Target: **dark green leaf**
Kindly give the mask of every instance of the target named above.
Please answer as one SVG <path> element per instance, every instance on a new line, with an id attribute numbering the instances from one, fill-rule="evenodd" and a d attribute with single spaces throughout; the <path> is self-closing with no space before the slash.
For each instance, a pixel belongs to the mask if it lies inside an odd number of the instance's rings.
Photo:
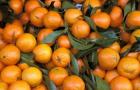
<path id="1" fill-rule="evenodd" d="M 124 20 L 126 16 L 130 11 L 131 13 L 132 8 L 131 3 L 129 3 L 125 6 L 124 11 Z"/>
<path id="2" fill-rule="evenodd" d="M 89 64 L 89 66 L 93 69 L 97 66 L 98 62 L 98 58 L 97 51 L 98 50 L 94 51 L 90 54 L 88 58 Z"/>
<path id="3" fill-rule="evenodd" d="M 79 75 L 79 70 L 78 63 L 75 57 L 71 54 L 71 61 L 72 67 L 74 74 Z"/>
<path id="4" fill-rule="evenodd" d="M 140 37 L 136 37 L 137 42 L 140 42 Z"/>
<path id="5" fill-rule="evenodd" d="M 58 30 L 60 31 L 55 31 L 47 36 L 43 39 L 42 43 L 54 43 L 58 36 L 62 35 L 64 32 L 63 30 Z"/>
<path id="6" fill-rule="evenodd" d="M 136 0 L 133 0 L 132 3 L 132 11 L 136 10 Z"/>
<path id="7" fill-rule="evenodd" d="M 101 32 L 100 34 L 105 37 L 108 38 L 118 38 L 115 32 L 113 31 L 107 30 L 109 31 Z"/>
<path id="8" fill-rule="evenodd" d="M 66 0 L 66 2 L 65 0 L 62 4 L 62 8 L 64 9 L 75 8 L 74 4 L 71 2 Z"/>
<path id="9" fill-rule="evenodd" d="M 140 50 L 140 43 L 136 43 L 132 46 L 131 51 L 135 52 L 139 52 Z"/>
<path id="10" fill-rule="evenodd" d="M 87 90 L 93 90 L 91 86 L 87 83 L 86 82 L 86 86 Z"/>
<path id="11" fill-rule="evenodd" d="M 121 57 L 124 57 L 130 52 L 131 48 L 128 49 L 123 53 L 120 54 Z"/>
<path id="12" fill-rule="evenodd" d="M 90 79 L 88 76 L 84 75 L 82 76 L 85 82 L 85 83 L 89 84 L 89 85 L 92 89 L 93 90 L 94 90 L 94 84 Z"/>

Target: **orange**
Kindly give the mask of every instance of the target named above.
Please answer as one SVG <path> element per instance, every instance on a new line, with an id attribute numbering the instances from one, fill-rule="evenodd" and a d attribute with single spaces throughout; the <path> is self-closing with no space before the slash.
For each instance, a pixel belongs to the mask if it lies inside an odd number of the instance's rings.
<path id="1" fill-rule="evenodd" d="M 30 20 L 32 25 L 39 27 L 43 26 L 43 19 L 44 15 L 49 11 L 47 9 L 42 7 L 37 7 L 39 8 L 35 8 L 32 12 L 31 10 L 30 16 Z"/>
<path id="2" fill-rule="evenodd" d="M 126 18 L 126 23 L 128 27 L 135 27 L 140 26 L 140 11 L 133 11 L 129 13 Z"/>
<path id="3" fill-rule="evenodd" d="M 25 12 L 29 14 L 30 14 L 31 11 L 38 7 L 42 7 L 41 6 L 38 0 L 28 0 L 25 4 Z"/>
<path id="4" fill-rule="evenodd" d="M 108 14 L 105 12 L 96 12 L 96 13 L 91 15 L 91 18 L 96 25 L 101 28 L 106 29 L 109 27 L 111 22 L 111 18 L 110 18 L 109 14 Z"/>
<path id="5" fill-rule="evenodd" d="M 76 3 L 81 3 L 85 1 L 86 0 L 72 0 Z"/>
<path id="6" fill-rule="evenodd" d="M 110 48 L 105 48 L 101 50 L 98 54 L 98 59 L 99 65 L 102 69 L 107 70 L 111 70 L 115 68 L 119 62 L 120 58 L 119 53 L 116 51 Z"/>
<path id="7" fill-rule="evenodd" d="M 111 90 L 133 90 L 133 88 L 132 84 L 129 79 L 126 78 L 121 76 L 119 76 L 115 78 L 110 82 Z"/>
<path id="8" fill-rule="evenodd" d="M 124 8 L 127 4 L 129 0 L 118 0 L 118 5 L 122 7 L 120 8 Z"/>
<path id="9" fill-rule="evenodd" d="M 64 18 L 66 22 L 70 25 L 74 24 L 74 23 L 80 19 L 82 19 L 82 15 L 83 15 L 81 11 L 78 9 L 70 9 L 66 10 L 66 11 L 64 15 Z M 78 0 L 76 0 L 76 1 L 77 1 Z"/>
<path id="10" fill-rule="evenodd" d="M 0 90 L 8 90 L 8 84 L 4 82 L 0 82 Z"/>
<path id="11" fill-rule="evenodd" d="M 61 8 L 61 0 L 45 0 L 45 3 L 50 6 L 52 2 L 54 2 L 53 6 L 56 8 Z"/>
<path id="12" fill-rule="evenodd" d="M 15 14 L 20 14 L 22 12 L 23 8 L 23 2 L 20 0 L 10 0 L 9 3 L 10 8 L 14 11 Z"/>
<path id="13" fill-rule="evenodd" d="M 0 32 L 0 50 L 5 47 L 7 43 L 2 39 L 2 36 Z"/>
<path id="14" fill-rule="evenodd" d="M 136 77 L 140 74 L 140 65 L 139 61 L 135 58 L 129 57 L 123 57 L 120 61 L 117 68 L 119 74 L 130 79 L 134 79 Z"/>
<path id="15" fill-rule="evenodd" d="M 61 67 L 56 67 L 52 69 L 51 69 L 49 73 L 49 77 L 51 81 L 52 80 L 55 84 L 55 85 L 59 86 L 62 85 L 62 84 L 64 80 L 68 75 L 68 74 L 67 70 Z"/>
<path id="16" fill-rule="evenodd" d="M 111 23 L 112 28 L 113 27 L 117 27 L 121 25 L 123 20 L 123 14 L 122 9 L 118 6 L 114 6 L 111 11 L 110 13 Z"/>
<path id="17" fill-rule="evenodd" d="M 87 24 L 88 23 L 82 20 L 79 20 L 75 22 L 72 26 L 71 31 L 74 36 L 79 39 L 86 38 L 90 33 L 90 26 Z"/>
<path id="18" fill-rule="evenodd" d="M 126 51 L 132 47 L 132 45 L 130 44 L 125 45 L 124 47 L 122 47 L 120 52 L 121 54 L 126 52 Z"/>
<path id="19" fill-rule="evenodd" d="M 120 39 L 126 42 L 128 42 L 130 38 L 130 34 L 124 30 L 122 26 L 118 27 L 120 28 Z"/>
<path id="20" fill-rule="evenodd" d="M 12 44 L 10 44 L 6 45 L 3 49 L 0 50 L 0 61 L 6 65 L 12 65 L 17 64 L 17 63 L 20 59 L 20 51 L 16 46 Z"/>
<path id="21" fill-rule="evenodd" d="M 43 63 L 44 64 L 50 61 L 52 54 L 52 50 L 50 46 L 46 44 L 41 44 L 37 45 L 33 50 L 33 53 L 35 57 L 35 61 L 40 62 L 38 63 Z"/>
<path id="22" fill-rule="evenodd" d="M 120 50 L 121 48 L 119 43 L 118 42 L 114 42 L 111 46 L 108 47 L 111 48 L 118 52 L 120 52 Z"/>
<path id="23" fill-rule="evenodd" d="M 58 12 L 54 11 L 50 11 L 44 16 L 43 20 L 44 26 L 47 27 L 45 28 L 56 29 L 60 27 L 63 25 L 63 20 L 61 16 Z"/>
<path id="24" fill-rule="evenodd" d="M 32 89 L 33 90 L 47 90 L 47 87 L 43 84 L 41 84 L 37 86 Z"/>
<path id="25" fill-rule="evenodd" d="M 106 72 L 104 71 L 106 70 L 101 69 L 98 65 L 92 72 L 93 74 L 100 77 L 100 78 L 104 78 Z"/>
<path id="26" fill-rule="evenodd" d="M 130 54 L 129 52 L 127 56 L 132 57 L 137 59 L 139 53 L 137 52 L 130 52 Z"/>
<path id="27" fill-rule="evenodd" d="M 20 17 L 20 22 L 21 20 L 22 24 L 27 24 L 29 21 L 29 15 L 25 12 L 23 13 L 22 13 Z"/>
<path id="28" fill-rule="evenodd" d="M 132 90 L 140 90 L 140 77 L 138 77 L 136 78 L 131 81 L 134 89 Z"/>
<path id="29" fill-rule="evenodd" d="M 89 38 L 92 39 L 96 39 L 101 38 L 101 35 L 99 33 L 95 32 L 91 32 L 89 35 Z"/>
<path id="30" fill-rule="evenodd" d="M 29 65 L 25 63 L 19 63 L 18 66 L 21 70 L 25 70 L 25 69 L 29 68 Z"/>
<path id="31" fill-rule="evenodd" d="M 8 90 L 31 90 L 30 85 L 26 82 L 22 80 L 18 80 L 16 81 L 10 85 Z"/>
<path id="32" fill-rule="evenodd" d="M 55 50 L 52 55 L 52 61 L 56 66 L 61 67 L 65 67 L 69 64 L 71 60 L 70 55 L 70 51 L 68 49 L 64 48 L 59 48 Z"/>
<path id="33" fill-rule="evenodd" d="M 41 83 L 42 79 L 42 73 L 38 68 L 34 67 L 30 67 L 26 69 L 22 72 L 22 80 L 26 81 L 27 82 L 33 87 L 37 86 Z"/>
<path id="34" fill-rule="evenodd" d="M 18 67 L 14 65 L 9 65 L 11 66 L 7 66 L 2 70 L 0 75 L 1 75 L 2 82 L 3 80 L 4 82 L 9 84 L 14 82 L 20 78 L 21 76 L 21 69 Z"/>
<path id="35" fill-rule="evenodd" d="M 114 69 L 114 70 L 107 71 L 104 78 L 106 81 L 110 83 L 111 81 L 112 80 L 116 77 L 120 75 L 118 74 L 117 70 Z"/>
<path id="36" fill-rule="evenodd" d="M 37 37 L 37 41 L 40 43 L 42 43 L 43 39 L 49 35 L 49 34 L 53 33 L 53 30 L 52 29 L 44 28 L 45 29 L 41 29 L 38 34 Z M 46 43 L 49 44 L 51 47 L 52 43 L 51 43 Z"/>
<path id="37" fill-rule="evenodd" d="M 140 38 L 140 29 L 135 29 L 137 30 L 133 31 L 130 37 L 129 43 L 130 42 L 132 44 L 136 43 L 137 41 L 136 37 L 137 38 Z"/>
<path id="38" fill-rule="evenodd" d="M 62 86 L 62 90 L 85 90 L 85 84 L 83 80 L 79 77 L 75 75 L 70 75 L 72 76 L 67 76 L 69 77 L 65 78 Z"/>
<path id="39" fill-rule="evenodd" d="M 61 47 L 67 48 L 71 48 L 71 44 L 69 39 L 67 35 L 61 35 L 63 36 L 59 36 L 57 42 L 58 46 Z"/>
<path id="40" fill-rule="evenodd" d="M 46 64 L 45 65 L 46 68 L 50 70 L 51 69 L 55 67 L 54 63 L 51 61 L 53 60 L 50 61 Z"/>
<path id="41" fill-rule="evenodd" d="M 78 59 L 77 61 L 79 69 L 80 72 L 82 69 L 83 66 L 84 68 L 84 63 L 82 59 Z"/>
<path id="42" fill-rule="evenodd" d="M 5 66 L 1 61 L 0 64 L 0 73 Z"/>
<path id="43" fill-rule="evenodd" d="M 31 52 L 34 48 L 36 45 L 36 41 L 35 37 L 31 34 L 27 33 L 25 33 L 21 35 L 20 36 L 17 40 L 16 42 L 16 46 L 23 52 Z"/>
<path id="44" fill-rule="evenodd" d="M 15 24 L 7 24 L 4 29 L 3 32 L 3 38 L 6 42 L 10 43 L 14 43 L 19 36 L 24 33 L 23 28 L 22 26 Z"/>
<path id="45" fill-rule="evenodd" d="M 15 25 L 23 27 L 21 21 L 18 19 L 14 19 L 16 20 L 13 20 L 12 24 Z"/>

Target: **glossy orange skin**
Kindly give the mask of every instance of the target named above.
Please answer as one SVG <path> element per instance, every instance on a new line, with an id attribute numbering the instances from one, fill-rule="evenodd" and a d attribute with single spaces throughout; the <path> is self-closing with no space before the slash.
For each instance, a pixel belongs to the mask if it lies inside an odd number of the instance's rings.
<path id="1" fill-rule="evenodd" d="M 102 69 L 107 70 L 111 70 L 115 68 L 119 62 L 120 58 L 119 53 L 116 51 L 110 48 L 106 48 L 102 49 L 100 52 L 99 50 L 98 57 L 99 65 Z"/>
<path id="2" fill-rule="evenodd" d="M 117 68 L 119 74 L 130 79 L 133 79 L 137 77 L 140 73 L 140 65 L 139 61 L 135 58 L 129 57 L 123 57 L 120 61 Z"/>
<path id="3" fill-rule="evenodd" d="M 111 23 L 112 28 L 113 27 L 117 27 L 121 25 L 123 20 L 123 14 L 122 9 L 118 6 L 114 6 L 111 11 L 110 13 Z"/>
<path id="4" fill-rule="evenodd" d="M 47 87 L 43 84 L 41 84 L 37 86 L 32 89 L 33 90 L 47 90 Z"/>
<path id="5" fill-rule="evenodd" d="M 52 61 L 56 66 L 61 67 L 65 67 L 69 64 L 71 60 L 70 55 L 70 51 L 68 49 L 64 48 L 59 48 L 55 50 L 52 55 Z"/>
<path id="6" fill-rule="evenodd" d="M 29 22 L 29 15 L 25 12 L 21 14 L 23 15 L 20 16 L 20 21 L 23 22 L 21 23 L 25 25 L 26 24 Z"/>
<path id="7" fill-rule="evenodd" d="M 54 32 L 53 31 L 52 29 L 44 28 L 45 29 L 41 29 L 38 34 L 37 37 L 37 39 L 38 43 L 42 43 L 43 39 L 50 34 Z M 51 46 L 53 44 L 51 43 L 46 43 Z"/>
<path id="8" fill-rule="evenodd" d="M 110 70 L 112 71 L 107 71 L 104 78 L 106 81 L 110 83 L 111 81 L 112 80 L 118 76 L 120 75 L 118 74 L 117 70 Z"/>
<path id="9" fill-rule="evenodd" d="M 95 32 L 91 32 L 89 35 L 89 38 L 92 39 L 96 39 L 101 38 L 101 35 L 99 33 Z"/>
<path id="10" fill-rule="evenodd" d="M 55 84 L 55 85 L 59 86 L 62 85 L 62 84 L 64 80 L 68 75 L 68 74 L 67 70 L 61 67 L 56 67 L 52 69 L 51 69 L 49 73 L 49 77 Z"/>
<path id="11" fill-rule="evenodd" d="M 59 27 L 63 26 L 63 20 L 61 16 L 58 12 L 54 11 L 50 11 L 44 16 L 43 21 L 44 25 L 46 28 L 55 29 L 59 28 Z"/>
<path id="12" fill-rule="evenodd" d="M 67 35 L 63 35 L 59 37 L 58 38 L 57 43 L 59 47 L 70 48 L 71 48 L 71 44 Z"/>
<path id="13" fill-rule="evenodd" d="M 24 33 L 23 28 L 22 26 L 15 24 L 7 24 L 4 29 L 3 33 L 2 34 L 4 40 L 8 43 L 14 43 L 20 35 Z"/>
<path id="14" fill-rule="evenodd" d="M 133 88 L 132 84 L 130 80 L 124 77 L 120 76 L 119 76 L 115 78 L 110 82 L 111 90 L 133 90 Z"/>
<path id="15" fill-rule="evenodd" d="M 33 54 L 35 55 L 35 61 L 38 61 L 36 62 L 44 64 L 50 61 L 52 54 L 52 50 L 50 46 L 46 44 L 41 44 L 37 45 L 33 50 Z"/>
<path id="16" fill-rule="evenodd" d="M 71 31 L 74 36 L 79 39 L 85 38 L 89 36 L 88 35 L 90 34 L 90 26 L 87 24 L 88 23 L 82 20 L 79 20 L 75 22 L 72 26 Z"/>
<path id="17" fill-rule="evenodd" d="M 133 11 L 129 13 L 126 18 L 126 25 L 129 27 L 135 27 L 140 26 L 140 11 Z"/>
<path id="18" fill-rule="evenodd" d="M 6 45 L 3 49 L 0 50 L 0 61 L 6 65 L 12 65 L 17 64 L 20 59 L 20 51 L 16 46 L 12 44 L 10 44 Z"/>
<path id="19" fill-rule="evenodd" d="M 78 9 L 70 9 L 66 10 L 66 11 L 64 15 L 64 18 L 66 22 L 70 25 L 72 25 L 77 21 L 81 19 L 82 19 L 82 15 L 83 15 L 81 11 Z"/>
<path id="20" fill-rule="evenodd" d="M 25 63 L 19 63 L 18 66 L 21 70 L 25 70 L 25 69 L 29 68 L 29 65 Z"/>
<path id="21" fill-rule="evenodd" d="M 48 10 L 47 9 L 42 7 L 37 7 L 39 8 L 35 8 L 35 9 L 31 11 L 30 16 L 30 18 L 31 24 L 38 27 L 42 27 L 43 25 L 43 19 L 44 15 L 48 13 Z"/>
<path id="22" fill-rule="evenodd" d="M 38 7 L 42 7 L 41 6 L 38 0 L 28 0 L 25 4 L 25 12 L 29 14 L 30 14 L 31 11 Z"/>
<path id="23" fill-rule="evenodd" d="M 124 8 L 127 4 L 129 0 L 118 0 L 118 5 L 122 7 L 120 8 Z"/>
<path id="24" fill-rule="evenodd" d="M 108 14 L 105 12 L 96 12 L 96 13 L 91 15 L 91 18 L 97 26 L 101 28 L 106 29 L 110 26 L 111 22 L 111 18 L 110 18 L 109 14 Z"/>
<path id="25" fill-rule="evenodd" d="M 21 35 L 20 36 L 17 40 L 16 42 L 16 46 L 23 52 L 31 52 L 34 48 L 35 47 L 37 42 L 36 41 L 35 37 L 31 34 L 27 33 L 25 33 Z"/>
<path id="26" fill-rule="evenodd" d="M 131 81 L 134 89 L 132 90 L 140 90 L 140 77 L 138 77 L 136 78 Z"/>
<path id="27" fill-rule="evenodd" d="M 18 80 L 16 81 L 10 85 L 8 90 L 31 90 L 30 85 L 26 82 L 22 80 Z"/>
<path id="28" fill-rule="evenodd" d="M 4 82 L 0 82 L 0 90 L 8 90 L 8 84 Z"/>
<path id="29" fill-rule="evenodd" d="M 15 14 L 20 14 L 22 12 L 23 8 L 23 2 L 20 0 L 10 0 L 9 3 L 10 8 L 14 11 Z"/>
<path id="30" fill-rule="evenodd" d="M 118 52 L 120 52 L 121 48 L 119 43 L 118 42 L 114 42 L 111 46 L 108 47 L 111 48 Z"/>
<path id="31" fill-rule="evenodd" d="M 99 78 L 104 78 L 106 72 L 104 71 L 106 70 L 101 69 L 98 65 L 93 71 L 92 73 L 95 75 L 101 77 Z"/>
<path id="32" fill-rule="evenodd" d="M 69 77 L 65 78 L 62 86 L 62 90 L 85 90 L 85 84 L 83 80 L 79 77 L 75 75 L 70 75 L 72 76 L 67 76 Z"/>
<path id="33" fill-rule="evenodd" d="M 14 82 L 20 78 L 21 76 L 21 69 L 18 67 L 14 65 L 9 65 L 11 66 L 7 66 L 2 70 L 0 75 L 3 82 L 4 81 L 6 83 L 10 84 Z"/>
<path id="34" fill-rule="evenodd" d="M 53 2 L 54 2 L 54 5 L 52 5 L 56 8 L 61 8 L 61 0 L 45 0 L 45 2 L 48 6 L 49 5 Z"/>

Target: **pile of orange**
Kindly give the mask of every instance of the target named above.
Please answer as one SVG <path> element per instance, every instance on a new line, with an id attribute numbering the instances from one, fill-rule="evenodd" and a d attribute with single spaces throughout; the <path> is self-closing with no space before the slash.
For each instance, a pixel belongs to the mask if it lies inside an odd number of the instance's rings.
<path id="1" fill-rule="evenodd" d="M 69 32 L 75 39 L 80 41 L 85 40 L 96 40 L 104 37 L 99 33 L 106 31 L 110 28 L 115 30 L 117 27 L 119 34 L 119 39 L 114 42 L 110 45 L 106 47 L 100 46 L 97 51 L 97 55 L 98 63 L 94 69 L 90 67 L 91 74 L 95 75 L 104 80 L 109 84 L 110 90 L 140 90 L 140 49 L 136 51 L 130 51 L 124 56 L 121 55 L 125 53 L 136 44 L 140 45 L 139 43 L 140 37 L 140 11 L 136 9 L 136 10 L 129 12 L 124 18 L 124 10 L 127 5 L 132 2 L 128 0 L 117 0 L 116 5 L 112 6 L 109 12 L 100 8 L 93 12 L 88 16 L 95 25 L 99 30 L 99 32 L 94 32 L 90 24 L 86 21 L 84 17 L 89 9 L 89 6 L 93 8 L 102 7 L 108 2 L 114 1 L 112 0 L 70 0 L 43 0 L 8 0 L 8 6 L 16 18 L 11 22 L 4 22 L 4 18 L 3 13 L 0 9 L 0 23 L 4 23 L 4 26 L 0 27 L 0 90 L 49 90 L 50 88 L 44 81 L 45 76 L 40 67 L 48 71 L 47 77 L 51 80 L 58 90 L 88 90 L 86 80 L 82 77 L 82 73 L 83 67 L 86 67 L 88 60 L 84 57 L 76 58 L 79 71 L 80 75 L 71 72 L 72 57 L 78 53 L 83 51 L 74 47 L 73 42 L 67 33 L 62 34 L 58 36 L 54 42 L 48 42 L 44 43 L 43 41 L 46 37 L 50 38 L 52 34 L 58 30 L 65 27 L 66 25 L 70 28 L 65 32 Z M 22 62 L 21 57 L 22 53 L 27 54 L 29 53 L 33 55 L 33 59 L 36 64 L 37 62 L 38 67 L 29 64 L 25 62 Z M 62 12 L 58 12 L 62 9 L 64 1 L 68 1 L 74 5 L 82 4 L 82 9 L 77 8 L 79 7 L 65 9 L 62 16 Z M 123 27 L 124 23 L 126 28 L 134 30 L 132 31 L 128 31 Z M 52 7 L 59 10 L 58 11 L 49 7 Z M 84 73 L 88 74 L 89 69 Z M 30 28 L 25 28 L 28 24 Z M 122 45 L 122 40 L 125 44 Z M 37 28 L 38 30 L 34 29 Z"/>

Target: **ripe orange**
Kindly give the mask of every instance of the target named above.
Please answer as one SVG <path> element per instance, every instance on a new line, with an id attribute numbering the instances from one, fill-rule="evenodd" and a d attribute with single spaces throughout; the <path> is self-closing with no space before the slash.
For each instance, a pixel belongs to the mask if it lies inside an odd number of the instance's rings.
<path id="1" fill-rule="evenodd" d="M 4 82 L 0 82 L 0 90 L 8 90 L 8 84 Z"/>
<path id="2" fill-rule="evenodd" d="M 98 66 L 93 70 L 93 74 L 100 77 L 100 78 L 104 78 L 106 72 L 104 72 L 106 71 L 102 69 Z"/>
<path id="3" fill-rule="evenodd" d="M 118 6 L 114 6 L 111 11 L 110 13 L 111 23 L 112 28 L 113 27 L 117 27 L 121 25 L 123 20 L 123 14 L 122 9 Z"/>
<path id="4" fill-rule="evenodd" d="M 132 57 L 137 59 L 139 53 L 137 52 L 130 52 L 130 54 L 129 52 L 127 56 Z"/>
<path id="5" fill-rule="evenodd" d="M 3 32 L 2 36 L 3 34 L 3 38 L 6 42 L 10 43 L 14 43 L 19 36 L 24 33 L 23 28 L 22 26 L 15 24 L 7 24 L 4 29 Z"/>
<path id="6" fill-rule="evenodd" d="M 23 4 L 22 0 L 10 0 L 9 3 L 10 8 L 14 11 L 15 14 L 20 14 L 22 12 L 23 8 Z"/>
<path id="7" fill-rule="evenodd" d="M 83 66 L 84 68 L 84 63 L 82 59 L 78 59 L 77 61 L 79 69 L 80 72 L 82 69 Z"/>
<path id="8" fill-rule="evenodd" d="M 6 65 L 12 65 L 17 64 L 17 63 L 20 59 L 20 51 L 16 46 L 12 44 L 10 44 L 6 45 L 3 49 L 0 50 L 0 61 Z"/>
<path id="9" fill-rule="evenodd" d="M 42 73 L 38 68 L 34 67 L 30 67 L 26 69 L 22 72 L 22 80 L 26 81 L 27 82 L 33 87 L 37 86 L 41 83 L 42 79 Z"/>
<path id="10" fill-rule="evenodd" d="M 111 46 L 108 47 L 111 48 L 118 52 L 120 52 L 120 50 L 121 48 L 119 43 L 118 42 L 114 42 Z"/>
<path id="11" fill-rule="evenodd" d="M 116 77 L 120 75 L 118 74 L 117 70 L 109 70 L 111 71 L 107 71 L 104 78 L 106 81 L 110 83 L 111 81 L 112 80 Z"/>
<path id="12" fill-rule="evenodd" d="M 61 0 L 45 0 L 45 3 L 50 6 L 52 2 L 54 2 L 53 6 L 56 8 L 61 8 Z"/>
<path id="13" fill-rule="evenodd" d="M 31 34 L 27 33 L 25 33 L 21 35 L 20 36 L 17 40 L 16 42 L 16 46 L 23 52 L 31 52 L 34 48 L 36 45 L 36 41 L 35 37 Z"/>
<path id="14" fill-rule="evenodd" d="M 78 9 L 70 9 L 66 10 L 66 11 L 64 15 L 64 18 L 66 22 L 70 25 L 74 24 L 75 22 L 81 19 L 82 19 L 82 15 L 83 15 L 81 11 Z M 76 0 L 76 1 L 77 1 L 78 0 Z"/>
<path id="15" fill-rule="evenodd" d="M 9 84 L 14 82 L 20 78 L 21 76 L 21 69 L 18 67 L 14 65 L 9 65 L 11 66 L 7 66 L 2 70 L 0 75 L 1 75 L 2 82 L 3 80 L 4 82 Z"/>
<path id="16" fill-rule="evenodd" d="M 35 9 L 31 11 L 30 16 L 31 25 L 32 24 L 35 26 L 39 27 L 43 26 L 43 19 L 44 15 L 48 13 L 48 10 L 47 9 L 42 7 L 37 7 L 39 8 L 35 8 Z"/>
<path id="17" fill-rule="evenodd" d="M 37 86 L 32 89 L 33 90 L 47 90 L 47 87 L 43 84 L 41 84 Z"/>
<path id="18" fill-rule="evenodd" d="M 25 70 L 25 69 L 29 68 L 29 65 L 25 63 L 19 63 L 18 66 L 21 70 Z"/>
<path id="19" fill-rule="evenodd" d="M 51 61 L 53 60 L 49 61 L 46 65 L 45 63 L 45 67 L 49 70 L 55 67 L 54 63 Z"/>
<path id="20" fill-rule="evenodd" d="M 65 67 L 69 64 L 71 60 L 70 55 L 70 51 L 68 49 L 64 48 L 59 48 L 55 50 L 52 55 L 52 61 L 56 66 L 61 67 Z"/>
<path id="21" fill-rule="evenodd" d="M 122 26 L 118 27 L 120 28 L 120 39 L 126 42 L 128 42 L 130 38 L 130 34 L 128 32 L 124 31 Z"/>
<path id="22" fill-rule="evenodd" d="M 63 26 L 63 20 L 61 16 L 58 12 L 54 11 L 49 11 L 45 16 L 44 14 L 43 22 L 46 28 L 55 29 L 59 28 L 59 27 Z"/>
<path id="23" fill-rule="evenodd" d="M 79 20 L 75 22 L 72 26 L 71 31 L 74 36 L 79 39 L 85 38 L 89 35 L 90 31 L 90 26 L 87 24 L 88 23 L 82 20 Z"/>
<path id="24" fill-rule="evenodd" d="M 91 18 L 97 26 L 101 28 L 106 29 L 110 26 L 111 20 L 110 16 L 105 12 L 96 12 L 96 13 L 91 15 Z"/>
<path id="25" fill-rule="evenodd" d="M 119 62 L 120 58 L 120 57 L 118 52 L 110 48 L 106 48 L 102 49 L 98 54 L 98 57 L 99 65 L 102 69 L 107 70 L 111 70 L 115 68 Z"/>
<path id="26" fill-rule="evenodd" d="M 1 61 L 0 64 L 0 73 L 5 66 Z"/>
<path id="27" fill-rule="evenodd" d="M 131 81 L 134 89 L 132 90 L 140 90 L 140 77 L 138 77 L 136 78 Z"/>
<path id="28" fill-rule="evenodd" d="M 25 12 L 21 14 L 20 19 L 21 23 L 23 24 L 27 24 L 29 21 L 29 15 Z"/>
<path id="29" fill-rule="evenodd" d="M 58 38 L 57 43 L 59 47 L 70 48 L 71 48 L 71 44 L 69 39 L 67 35 L 63 35 L 59 37 Z"/>
<path id="30" fill-rule="evenodd" d="M 61 67 L 56 67 L 52 69 L 51 69 L 49 73 L 49 77 L 55 84 L 55 85 L 59 86 L 62 85 L 62 84 L 64 80 L 68 75 L 68 74 L 67 70 Z"/>
<path id="31" fill-rule="evenodd" d="M 30 14 L 31 11 L 38 7 L 42 7 L 41 6 L 38 0 L 28 0 L 25 4 L 25 12 L 29 14 Z"/>
<path id="32" fill-rule="evenodd" d="M 132 84 L 129 79 L 126 78 L 121 76 L 119 76 L 115 78 L 110 82 L 111 90 L 133 90 L 133 88 Z"/>
<path id="33" fill-rule="evenodd" d="M 16 81 L 10 85 L 8 90 L 31 90 L 30 85 L 26 82 L 22 80 L 18 80 Z"/>
<path id="34" fill-rule="evenodd" d="M 92 32 L 89 34 L 89 38 L 92 39 L 97 39 L 101 37 L 102 36 L 98 33 L 96 32 Z"/>
<path id="35" fill-rule="evenodd" d="M 126 18 L 126 23 L 128 27 L 135 27 L 140 26 L 140 18 L 139 20 L 140 16 L 140 11 L 133 11 L 129 13 Z"/>
<path id="36" fill-rule="evenodd" d="M 72 0 L 76 3 L 81 3 L 85 1 L 86 0 Z"/>
<path id="37" fill-rule="evenodd" d="M 50 34 L 54 32 L 53 31 L 52 29 L 44 28 L 45 29 L 41 29 L 38 34 L 37 37 L 37 41 L 40 43 L 42 43 L 43 39 Z M 46 43 L 51 46 L 53 44 L 51 43 Z"/>
<path id="38" fill-rule="evenodd" d="M 137 41 L 136 37 L 137 38 L 140 38 L 140 29 L 135 29 L 137 30 L 133 31 L 130 37 L 129 43 L 130 42 L 132 44 L 136 43 Z"/>
<path id="39" fill-rule="evenodd" d="M 52 54 L 52 50 L 50 46 L 46 44 L 41 44 L 37 45 L 33 50 L 33 54 L 35 55 L 35 61 L 39 62 L 40 63 L 44 63 L 44 64 L 50 61 Z"/>
<path id="40" fill-rule="evenodd" d="M 140 65 L 139 61 L 135 58 L 129 57 L 123 57 L 120 61 L 117 68 L 119 74 L 126 77 L 130 79 L 134 79 L 136 77 L 140 74 Z"/>
<path id="41" fill-rule="evenodd" d="M 70 75 L 72 76 L 67 76 L 69 77 L 65 78 L 62 86 L 62 90 L 85 90 L 85 84 L 83 80 L 79 77 L 75 75 Z"/>
<path id="42" fill-rule="evenodd" d="M 129 0 L 118 0 L 118 5 L 122 7 L 120 8 L 124 8 L 127 4 Z"/>

